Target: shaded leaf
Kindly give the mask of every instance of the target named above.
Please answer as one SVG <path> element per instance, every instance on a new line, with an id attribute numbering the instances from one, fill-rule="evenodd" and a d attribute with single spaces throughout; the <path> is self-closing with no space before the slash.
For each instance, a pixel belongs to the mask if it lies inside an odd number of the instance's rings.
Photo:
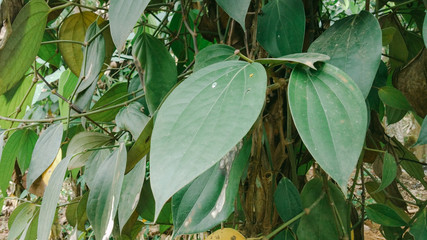
<path id="1" fill-rule="evenodd" d="M 365 99 L 368 95 L 381 60 L 382 40 L 381 42 L 382 33 L 377 19 L 370 13 L 362 10 L 359 14 L 347 17 L 336 22 L 311 44 L 308 52 L 314 52 L 326 54 L 332 58 L 329 63 L 339 68 L 348 74 L 359 87 Z"/>
<path id="2" fill-rule="evenodd" d="M 165 47 L 164 43 L 156 38 L 146 33 L 144 33 L 139 36 L 134 45 L 132 54 L 133 54 L 138 72 L 144 87 L 144 91 L 146 95 L 146 100 L 150 113 L 153 114 L 163 99 L 177 82 L 177 69 L 174 60 L 169 52 Z"/>
<path id="3" fill-rule="evenodd" d="M 286 229 L 282 231 L 276 235 L 273 239 L 274 240 L 294 240 L 296 239 L 294 235 L 291 231 L 292 230 Z"/>
<path id="4" fill-rule="evenodd" d="M 69 169 L 79 168 L 85 165 L 88 159 L 92 152 L 85 152 L 89 149 L 100 147 L 108 144 L 114 141 L 112 137 L 101 133 L 93 132 L 82 132 L 75 135 L 71 140 L 68 146 L 67 155 L 75 155 L 68 166 Z"/>
<path id="5" fill-rule="evenodd" d="M 233 47 L 227 45 L 221 44 L 215 44 L 202 49 L 195 57 L 195 62 L 193 70 L 194 72 L 199 70 L 210 65 L 223 61 L 232 60 L 238 60 L 239 56 L 234 54 L 235 50 Z"/>
<path id="6" fill-rule="evenodd" d="M 214 64 L 196 72 L 180 84 L 168 97 L 159 110 L 153 130 L 150 155 L 150 165 L 153 193 L 156 200 L 156 217 L 158 215 L 162 206 L 171 196 L 221 159 L 249 130 L 258 117 L 264 103 L 267 77 L 264 68 L 258 63 L 250 64 L 238 61 L 228 61 Z M 224 139 L 224 133 L 227 133 L 228 137 Z M 182 166 L 191 166 L 191 168 L 182 168 Z M 181 171 L 175 171 L 178 167 Z"/>
<path id="7" fill-rule="evenodd" d="M 412 225 L 409 231 L 414 237 L 416 239 L 422 239 L 426 237 L 427 235 L 427 210 L 425 207 Z"/>
<path id="8" fill-rule="evenodd" d="M 366 207 L 366 213 L 369 219 L 379 224 L 386 226 L 392 227 L 396 227 L 405 226 L 407 223 L 391 208 L 386 205 L 382 204 L 371 204 Z"/>
<path id="9" fill-rule="evenodd" d="M 382 180 L 380 185 L 376 191 L 375 192 L 375 193 L 381 191 L 391 184 L 396 177 L 397 171 L 397 167 L 396 162 L 394 158 L 390 153 L 386 152 L 384 156 L 383 162 L 382 173 Z"/>
<path id="10" fill-rule="evenodd" d="M 57 47 L 57 43 L 51 43 L 49 44 L 43 44 L 41 45 L 37 55 L 42 59 L 57 68 L 59 68 L 61 63 L 61 56 Z M 48 30 L 50 31 L 45 31 L 42 40 L 44 42 L 57 40 L 52 30 Z"/>
<path id="11" fill-rule="evenodd" d="M 147 155 L 150 149 L 152 130 L 153 132 L 153 118 L 151 118 L 145 126 L 144 129 L 129 151 L 128 156 L 127 154 L 126 173 L 127 173 L 145 156 Z"/>
<path id="12" fill-rule="evenodd" d="M 39 50 L 46 24 L 47 17 L 49 10 L 47 3 L 43 0 L 33 0 L 24 5 L 24 6 L 19 12 L 12 24 L 12 31 L 4 46 L 0 51 L 0 96 L 18 84 L 35 59 Z"/>
<path id="13" fill-rule="evenodd" d="M 32 184 L 51 164 L 54 160 L 58 153 L 61 143 L 63 132 L 63 126 L 61 123 L 57 123 L 50 126 L 41 134 L 35 145 L 32 155 L 32 157 L 27 176 L 27 188 L 29 188 Z"/>
<path id="14" fill-rule="evenodd" d="M 406 115 L 408 111 L 406 110 L 399 109 L 386 105 L 385 107 L 385 111 L 387 118 L 387 124 L 393 124 L 398 122 Z"/>
<path id="15" fill-rule="evenodd" d="M 123 180 L 125 168 L 126 156 L 126 149 L 124 144 L 121 144 L 120 147 L 110 154 L 108 158 L 104 160 L 102 165 L 99 168 L 93 182 L 91 192 L 90 190 L 87 206 L 87 213 L 89 221 L 93 227 L 96 238 L 103 239 L 108 239 L 112 231 L 119 201 Z"/>
<path id="16" fill-rule="evenodd" d="M 423 28 L 422 33 L 425 46 L 427 47 L 427 13 L 424 19 L 423 26 Z"/>
<path id="17" fill-rule="evenodd" d="M 138 139 L 139 136 L 147 124 L 150 120 L 150 118 L 144 114 L 141 110 L 143 109 L 143 105 L 138 102 L 134 102 L 121 109 L 116 116 L 116 124 L 120 129 L 129 131 L 134 139 Z"/>
<path id="18" fill-rule="evenodd" d="M 338 187 L 329 181 L 328 182 L 328 186 L 334 207 L 329 202 L 328 197 L 322 194 L 323 189 L 322 180 L 318 178 L 314 178 L 305 185 L 301 193 L 301 198 L 303 207 L 306 208 L 310 207 L 313 203 L 321 198 L 319 202 L 311 209 L 308 215 L 303 215 L 298 226 L 297 235 L 299 240 L 324 239 L 341 239 L 342 232 L 341 229 L 337 224 L 335 220 L 334 214 L 338 214 L 343 222 L 342 223 L 348 236 L 351 234 L 348 228 L 350 225 L 350 220 L 348 208 L 344 196 Z M 335 207 L 338 212 L 337 213 L 334 209 Z M 340 229 L 339 233 L 337 229 Z"/>
<path id="19" fill-rule="evenodd" d="M 37 230 L 37 239 L 48 239 L 53 221 L 55 216 L 56 209 L 63 183 L 63 181 L 67 168 L 67 166 L 72 156 L 68 156 L 61 161 L 59 163 L 53 171 L 44 193 L 43 198 L 42 204 L 40 208 L 39 222 Z"/>
<path id="20" fill-rule="evenodd" d="M 394 27 L 387 27 L 382 29 L 382 45 L 385 46 L 389 45 L 392 41 L 394 37 L 394 35 L 397 31 L 398 30 Z"/>
<path id="21" fill-rule="evenodd" d="M 122 103 L 128 100 L 126 95 L 127 95 L 127 82 L 121 82 L 112 86 L 94 105 L 91 109 L 91 111 L 100 109 L 114 105 Z M 106 122 L 114 120 L 117 114 L 120 110 L 120 107 L 119 107 L 106 111 L 94 114 L 90 116 L 92 120 L 97 121 L 106 121 Z"/>
<path id="22" fill-rule="evenodd" d="M 246 31 L 245 22 L 246 15 L 251 1 L 249 0 L 230 1 L 226 0 L 216 0 L 217 4 L 232 18 L 238 22 L 242 27 L 244 31 Z"/>
<path id="23" fill-rule="evenodd" d="M 73 200 L 67 207 L 66 212 L 66 218 L 68 222 L 71 226 L 76 227 L 80 231 L 86 231 L 85 224 L 88 219 L 87 216 L 86 212 L 86 208 L 89 192 L 87 192 L 82 196 L 80 196 L 74 199 Z"/>
<path id="24" fill-rule="evenodd" d="M 174 236 L 202 232 L 209 230 L 227 219 L 233 211 L 241 177 L 247 165 L 251 148 L 251 139 L 247 139 L 245 143 L 240 142 L 216 164 L 175 194 L 172 199 L 172 208 L 174 228 Z"/>
<path id="25" fill-rule="evenodd" d="M 358 87 L 346 73 L 330 64 L 325 64 L 316 71 L 312 70 L 307 67 L 297 66 L 292 72 L 289 83 L 288 92 L 289 103 L 292 115 L 297 129 L 304 143 L 314 158 L 325 171 L 344 189 L 351 174 L 357 162 L 364 143 L 365 135 L 367 127 L 367 111 L 365 101 Z"/>
<path id="26" fill-rule="evenodd" d="M 297 189 L 291 181 L 287 178 L 282 178 L 278 185 L 274 194 L 274 201 L 277 211 L 284 223 L 288 221 L 303 211 L 301 200 L 299 193 Z M 299 220 L 294 223 L 291 226 L 295 231 L 298 227 Z"/>
<path id="27" fill-rule="evenodd" d="M 317 70 L 315 66 L 314 67 L 314 63 L 319 62 L 324 62 L 330 60 L 330 57 L 326 55 L 317 53 L 297 53 L 293 54 L 290 54 L 282 57 L 274 58 L 261 58 L 254 61 L 261 63 L 262 64 L 271 64 L 276 65 L 288 63 L 300 63 L 305 65 L 315 70 Z"/>
<path id="28" fill-rule="evenodd" d="M 27 106 L 31 106 L 32 99 L 35 91 L 35 87 L 32 88 L 22 106 L 20 112 L 16 115 L 16 109 L 21 103 L 24 97 L 27 93 L 30 88 L 33 84 L 33 75 L 30 75 L 22 80 L 22 83 L 17 85 L 4 94 L 0 95 L 0 115 L 5 117 L 10 116 L 20 119 L 25 115 L 25 110 Z M 6 129 L 6 128 L 19 126 L 17 122 L 12 125 L 11 126 L 11 122 L 0 120 L 0 128 Z"/>
<path id="29" fill-rule="evenodd" d="M 121 232 L 125 225 L 133 213 L 135 211 L 139 201 L 141 192 L 145 178 L 146 163 L 145 159 L 137 163 L 134 168 L 127 174 L 124 177 L 120 198 L 118 209 L 118 219 Z"/>
<path id="30" fill-rule="evenodd" d="M 275 57 L 283 56 L 289 54 L 302 52 L 305 30 L 305 14 L 303 2 L 300 0 L 271 0 L 262 9 L 262 14 L 258 16 L 257 39 L 262 47 L 271 55 Z"/>
<path id="31" fill-rule="evenodd" d="M 383 86 L 385 87 L 381 87 L 378 91 L 378 94 L 380 98 L 383 102 L 385 104 L 388 106 L 401 110 L 411 111 L 412 109 L 411 105 L 409 103 L 404 95 L 397 89 L 391 86 Z"/>
<path id="32" fill-rule="evenodd" d="M 417 142 L 414 144 L 416 145 L 414 146 L 419 145 L 427 144 L 427 116 L 426 116 L 423 121 L 421 128 L 420 133 L 418 137 Z"/>
<path id="33" fill-rule="evenodd" d="M 29 192 L 36 195 L 40 197 L 42 197 L 45 191 L 47 185 L 53 172 L 61 160 L 62 158 L 62 149 L 59 149 L 59 150 L 54 160 L 51 164 L 43 173 L 43 174 L 34 181 L 29 190 Z"/>
<path id="34" fill-rule="evenodd" d="M 111 1 L 109 9 L 109 14 L 111 29 L 111 33 L 114 43 L 119 51 L 120 53 L 124 49 L 126 41 L 128 37 L 138 20 L 142 15 L 150 0 L 128 0 L 126 1 Z"/>

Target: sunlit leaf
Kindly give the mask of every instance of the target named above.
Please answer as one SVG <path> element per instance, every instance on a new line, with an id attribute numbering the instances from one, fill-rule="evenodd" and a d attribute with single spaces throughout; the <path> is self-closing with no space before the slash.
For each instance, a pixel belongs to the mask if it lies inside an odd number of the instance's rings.
<path id="1" fill-rule="evenodd" d="M 25 73 L 30 67 L 34 60 L 39 50 L 46 24 L 49 8 L 47 4 L 44 0 L 32 0 L 25 5 L 19 12 L 12 24 L 12 31 L 4 46 L 0 51 L 0 96 L 11 89 L 19 83 Z"/>
<path id="2" fill-rule="evenodd" d="M 32 157 L 27 176 L 27 188 L 29 188 L 32 184 L 51 164 L 54 160 L 58 153 L 61 143 L 63 132 L 63 125 L 60 123 L 54 124 L 49 127 L 42 133 L 37 141 L 32 154 Z"/>
<path id="3" fill-rule="evenodd" d="M 37 239 L 48 239 L 53 221 L 55 216 L 56 208 L 59 199 L 63 181 L 67 168 L 67 166 L 72 156 L 69 155 L 61 161 L 59 163 L 53 171 L 44 193 L 43 198 L 42 204 L 40 209 L 39 222 L 37 230 Z"/>
<path id="4" fill-rule="evenodd" d="M 160 109 L 155 122 L 151 143 L 150 159 L 151 181 L 153 193 L 156 200 L 156 217 L 158 215 L 162 206 L 171 196 L 221 159 L 249 130 L 258 117 L 264 103 L 267 77 L 264 68 L 258 63 L 251 64 L 239 61 L 228 61 L 211 65 L 196 72 L 180 84 L 168 97 Z M 228 138 L 223 138 L 226 133 Z"/>
<path id="5" fill-rule="evenodd" d="M 242 27 L 244 31 L 246 31 L 245 22 L 246 15 L 251 1 L 249 0 L 230 1 L 228 0 L 216 0 L 217 4 L 232 18 L 238 22 Z"/>
<path id="6" fill-rule="evenodd" d="M 386 205 L 382 204 L 371 204 L 366 207 L 366 213 L 369 219 L 372 221 L 382 225 L 392 227 L 396 227 L 405 226 L 407 223 L 392 209 Z"/>
<path id="7" fill-rule="evenodd" d="M 126 41 L 128 37 L 138 20 L 142 15 L 150 0 L 131 0 L 121 1 L 115 0 L 117 1 L 111 1 L 109 9 L 109 15 L 111 27 L 111 34 L 114 42 L 119 52 L 123 51 Z"/>
<path id="8" fill-rule="evenodd" d="M 126 149 L 124 144 L 121 144 L 120 147 L 110 154 L 108 158 L 103 161 L 103 163 L 98 170 L 94 180 L 92 188 L 89 194 L 87 206 L 87 214 L 97 239 L 108 239 L 112 231 L 119 201 L 124 176 L 126 160 Z"/>
<path id="9" fill-rule="evenodd" d="M 177 79 L 177 70 L 175 62 L 168 50 L 165 47 L 164 43 L 156 38 L 146 33 L 144 33 L 139 36 L 134 45 L 132 54 L 133 54 L 138 72 L 141 79 L 144 83 L 144 91 L 146 95 L 146 99 L 150 113 L 153 114 L 163 99 L 176 83 Z"/>
<path id="10" fill-rule="evenodd" d="M 195 62 L 194 66 L 193 71 L 197 71 L 203 68 L 218 62 L 229 60 L 238 60 L 239 56 L 235 54 L 234 55 L 235 49 L 232 47 L 227 45 L 221 44 L 215 44 L 202 49 L 195 57 Z"/>
<path id="11" fill-rule="evenodd" d="M 359 14 L 347 17 L 336 22 L 329 28 L 318 38 L 312 43 L 308 51 L 325 54 L 331 57 L 329 63 L 341 69 L 350 76 L 360 89 L 364 97 L 367 98 L 372 85 L 379 65 L 381 60 L 382 40 L 382 33 L 377 19 L 370 13 L 362 10 Z"/>
<path id="12" fill-rule="evenodd" d="M 271 0 L 262 9 L 262 14 L 258 15 L 257 39 L 263 48 L 273 57 L 278 57 L 294 53 L 298 53 L 302 51 L 305 31 L 305 15 L 303 2 L 300 0 Z"/>
<path id="13" fill-rule="evenodd" d="M 304 143 L 314 158 L 318 163 L 343 189 L 347 187 L 347 182 L 357 162 L 364 143 L 367 126 L 367 110 L 364 98 L 357 86 L 348 75 L 341 70 L 329 64 L 325 64 L 316 71 L 312 70 L 307 67 L 297 66 L 293 71 L 290 78 L 288 90 L 289 103 L 292 115 L 297 129 Z"/>

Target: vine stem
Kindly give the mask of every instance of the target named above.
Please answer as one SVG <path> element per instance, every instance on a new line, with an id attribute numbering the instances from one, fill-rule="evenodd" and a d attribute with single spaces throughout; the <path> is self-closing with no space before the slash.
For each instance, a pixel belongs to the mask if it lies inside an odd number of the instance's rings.
<path id="1" fill-rule="evenodd" d="M 236 49 L 234 53 L 236 55 L 237 55 L 244 60 L 250 63 L 254 63 L 255 62 L 251 59 L 250 59 L 241 53 L 240 50 Z"/>

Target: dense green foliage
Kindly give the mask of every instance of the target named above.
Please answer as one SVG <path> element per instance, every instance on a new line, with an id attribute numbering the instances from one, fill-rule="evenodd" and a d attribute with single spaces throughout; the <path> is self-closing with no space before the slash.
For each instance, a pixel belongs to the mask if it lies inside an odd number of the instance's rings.
<path id="1" fill-rule="evenodd" d="M 427 21 L 425 17 L 425 1 L 347 0 L 122 0 L 71 1 L 65 0 L 2 0 L 1 4 L 0 79 L 0 202 L 17 198 L 19 203 L 9 219 L 9 239 L 59 239 L 66 235 L 71 239 L 134 239 L 147 226 L 158 223 L 160 231 L 174 237 L 216 230 L 221 227 L 234 228 L 251 239 L 363 239 L 364 221 L 368 219 L 381 225 L 381 233 L 388 239 L 426 239 L 427 200 L 415 197 L 399 179 L 404 170 L 422 186 L 427 188 L 422 162 L 395 138 L 386 135 L 382 123 L 395 124 L 407 114 L 413 114 L 422 127 L 416 146 L 427 143 L 426 63 Z M 243 237 L 230 229 L 215 233 L 225 238 L 227 233 L 238 239 Z M 65 213 L 67 223 L 58 228 L 58 216 Z M 415 214 L 408 214 L 408 204 L 418 209 Z M 403 197 L 401 191 L 409 193 L 410 199 Z"/>

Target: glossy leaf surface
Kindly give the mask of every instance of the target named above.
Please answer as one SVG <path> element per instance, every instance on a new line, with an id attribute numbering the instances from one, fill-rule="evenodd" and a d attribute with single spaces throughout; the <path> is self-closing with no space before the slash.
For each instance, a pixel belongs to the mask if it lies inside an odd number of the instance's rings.
<path id="1" fill-rule="evenodd" d="M 233 47 L 227 45 L 221 44 L 215 44 L 202 49 L 195 57 L 195 62 L 193 70 L 194 72 L 199 70 L 210 65 L 223 61 L 232 60 L 238 60 L 239 56 L 234 54 L 235 50 Z"/>
<path id="2" fill-rule="evenodd" d="M 35 145 L 32 155 L 32 157 L 27 176 L 27 188 L 29 188 L 32 184 L 51 164 L 54 160 L 58 153 L 61 144 L 63 132 L 63 125 L 59 123 L 60 124 L 54 124 L 48 127 L 40 136 Z"/>
<path id="3" fill-rule="evenodd" d="M 109 9 L 109 14 L 111 29 L 111 33 L 114 43 L 119 51 L 120 52 L 124 49 L 126 41 L 133 28 L 143 13 L 148 4 L 151 0 L 128 0 L 124 1 L 114 0 L 116 1 L 111 1 Z"/>
<path id="4" fill-rule="evenodd" d="M 174 236 L 202 232 L 209 230 L 227 219 L 234 209 L 234 205 L 238 190 L 240 180 L 248 162 L 251 146 L 251 140 L 246 140 L 244 144 L 240 142 L 216 164 L 175 194 L 172 199 L 172 208 L 174 223 Z"/>
<path id="5" fill-rule="evenodd" d="M 19 12 L 12 24 L 12 31 L 4 46 L 0 51 L 0 96 L 11 89 L 19 83 L 25 73 L 30 67 L 34 60 L 39 50 L 46 24 L 49 8 L 44 0 L 32 0 L 26 4 Z"/>
<path id="6" fill-rule="evenodd" d="M 392 227 L 396 227 L 405 226 L 406 222 L 392 209 L 386 205 L 382 204 L 371 204 L 366 207 L 366 213 L 369 219 L 379 224 L 386 226 Z"/>
<path id="7" fill-rule="evenodd" d="M 245 22 L 246 15 L 251 1 L 249 0 L 230 1 L 228 0 L 216 0 L 217 4 L 232 18 L 238 22 L 242 27 L 244 31 L 246 31 Z"/>
<path id="8" fill-rule="evenodd" d="M 314 158 L 319 164 L 342 188 L 346 187 L 348 179 L 357 163 L 364 142 L 367 125 L 367 110 L 364 98 L 357 86 L 348 75 L 341 70 L 329 64 L 325 64 L 316 71 L 311 70 L 307 67 L 298 66 L 293 71 L 290 78 L 288 90 L 289 103 L 293 119 L 297 129 L 304 143 Z"/>
<path id="9" fill-rule="evenodd" d="M 305 28 L 305 15 L 303 2 L 300 0 L 271 0 L 262 9 L 262 14 L 258 16 L 257 39 L 263 48 L 273 57 L 278 57 L 294 53 L 298 53 L 302 51 Z"/>
<path id="10" fill-rule="evenodd" d="M 382 33 L 377 19 L 370 12 L 362 11 L 360 14 L 347 17 L 336 22 L 318 38 L 312 43 L 308 51 L 325 54 L 331 57 L 329 63 L 339 68 L 348 74 L 362 91 L 364 97 L 367 98 L 372 85 L 379 65 L 381 60 L 382 38 Z"/>
<path id="11" fill-rule="evenodd" d="M 104 161 L 105 160 L 109 157 L 110 153 L 111 153 L 109 149 L 101 149 L 103 150 L 94 151 L 89 157 L 86 163 L 85 168 L 85 174 L 84 174 L 87 186 L 90 188 L 88 189 L 93 189 L 94 185 L 95 178 L 99 168 L 100 168 Z"/>
<path id="12" fill-rule="evenodd" d="M 300 63 L 305 65 L 315 70 L 317 70 L 315 66 L 314 67 L 314 63 L 319 62 L 324 62 L 330 60 L 330 57 L 326 55 L 318 53 L 294 53 L 296 54 L 291 54 L 276 58 L 261 58 L 254 61 L 261 63 L 262 64 L 271 64 L 276 65 L 288 63 Z"/>
<path id="13" fill-rule="evenodd" d="M 56 208 L 59 199 L 64 177 L 67 169 L 67 166 L 71 158 L 72 157 L 68 156 L 61 161 L 56 167 L 51 176 L 47 186 L 44 193 L 43 198 L 42 204 L 40 209 L 39 222 L 37 230 L 37 239 L 48 239 L 53 221 L 55 216 Z"/>
<path id="14" fill-rule="evenodd" d="M 264 103 L 267 77 L 264 68 L 258 63 L 250 64 L 238 61 L 228 61 L 215 64 L 196 72 L 180 84 L 166 99 L 158 113 L 154 127 L 151 143 L 150 164 L 153 194 L 156 200 L 156 216 L 158 215 L 163 204 L 175 193 L 208 169 L 221 159 L 249 130 L 258 117 Z M 228 137 L 224 138 L 223 133 L 227 133 Z M 176 171 L 177 167 L 182 170 Z M 188 166 L 182 169 L 181 166 Z"/>
<path id="15" fill-rule="evenodd" d="M 150 113 L 153 114 L 163 99 L 176 83 L 177 79 L 177 69 L 174 60 L 169 52 L 165 47 L 163 42 L 152 36 L 144 32 L 136 41 L 133 50 L 133 54 L 138 72 L 142 82 L 144 82 L 144 91 L 146 95 L 146 99 Z"/>
<path id="16" fill-rule="evenodd" d="M 96 238 L 103 239 L 108 239 L 112 231 L 119 201 L 124 175 L 126 159 L 126 147 L 122 144 L 115 151 L 111 153 L 107 159 L 105 159 L 98 170 L 94 180 L 93 186 L 89 194 L 87 206 L 87 214 L 90 222 L 93 227 Z"/>

